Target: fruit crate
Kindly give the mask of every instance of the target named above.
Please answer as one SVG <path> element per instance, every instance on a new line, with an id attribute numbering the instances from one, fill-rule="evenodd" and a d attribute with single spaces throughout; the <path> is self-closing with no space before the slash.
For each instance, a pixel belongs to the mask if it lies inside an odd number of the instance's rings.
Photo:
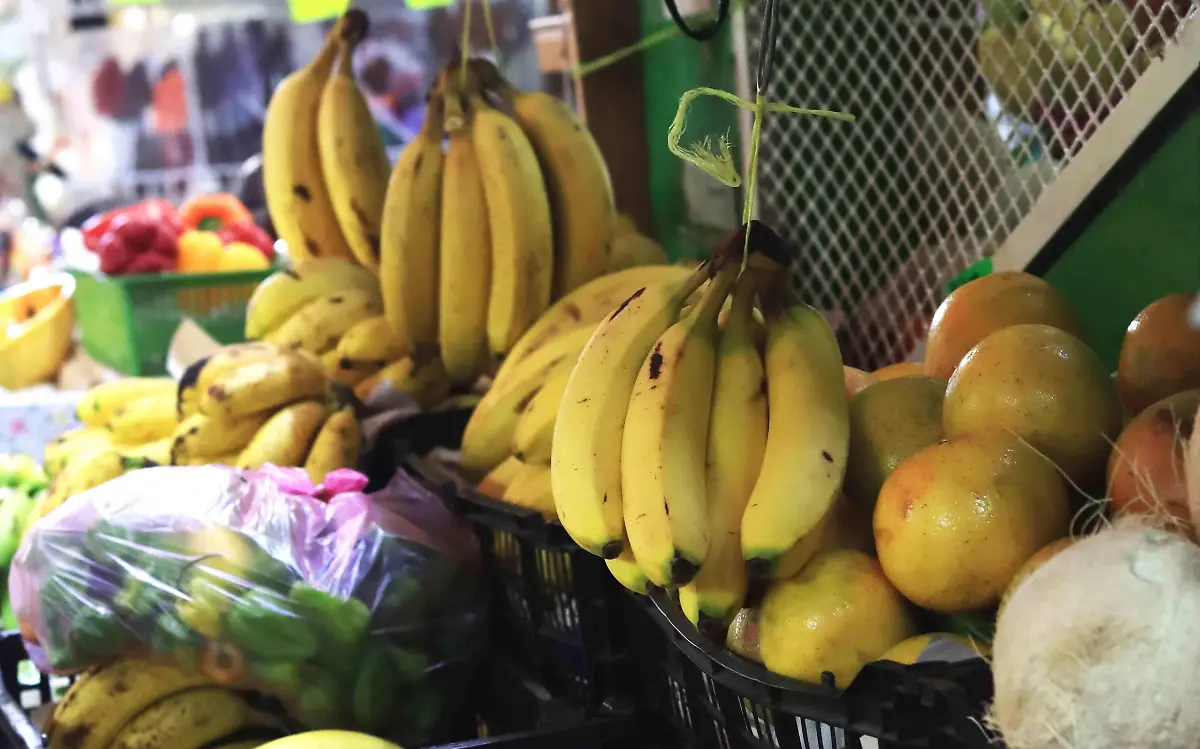
<path id="1" fill-rule="evenodd" d="M 480 542 L 491 617 L 491 647 L 511 652 L 521 665 L 530 669 L 554 694 L 570 700 L 592 715 L 612 706 L 636 706 L 642 697 L 634 655 L 634 641 L 653 623 L 610 574 L 603 560 L 577 547 L 559 523 L 547 521 L 541 514 L 472 492 L 454 472 L 430 458 L 410 455 L 406 462 L 414 474 L 442 496 L 452 511 L 470 522 Z"/>
<path id="2" fill-rule="evenodd" d="M 427 749 L 561 749 L 566 746 L 575 749 L 654 749 L 639 737 L 636 722 L 631 715 L 612 713 L 586 718 L 573 706 L 551 697 L 543 687 L 525 677 L 509 663 L 494 660 L 486 662 L 477 674 L 466 707 L 451 722 L 451 727 L 440 740 L 450 742 L 433 745 Z M 0 636 L 0 668 L 4 681 L 4 690 L 0 691 L 0 745 L 8 749 L 43 749 L 43 739 L 30 714 L 39 705 L 48 705 L 72 681 L 65 677 L 45 677 L 29 663 L 19 632 L 10 632 Z"/>
<path id="3" fill-rule="evenodd" d="M 116 276 L 72 270 L 71 275 L 76 279 L 75 312 L 85 349 L 96 360 L 124 374 L 138 376 L 165 373 L 167 351 L 174 333 L 184 318 L 191 319 L 222 344 L 241 342 L 244 338 L 246 305 L 256 286 L 276 269 L 193 274 L 174 273 Z"/>
<path id="4" fill-rule="evenodd" d="M 686 618 L 675 600 L 659 589 L 643 603 L 659 625 L 657 639 L 648 636 L 641 641 L 648 650 L 640 661 L 653 671 L 645 675 L 656 711 L 666 718 L 671 745 L 683 749 L 1001 749 L 1002 745 L 980 727 L 979 716 L 991 696 L 992 682 L 989 664 L 978 658 L 956 663 L 923 663 L 907 666 L 889 662 L 869 663 L 847 689 L 838 688 L 828 672 L 824 684 L 811 684 L 773 674 L 762 666 L 735 655 L 703 636 Z"/>

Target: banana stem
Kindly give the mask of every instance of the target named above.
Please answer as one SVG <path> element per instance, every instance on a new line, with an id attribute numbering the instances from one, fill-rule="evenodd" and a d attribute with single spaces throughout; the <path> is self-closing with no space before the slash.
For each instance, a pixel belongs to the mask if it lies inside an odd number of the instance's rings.
<path id="1" fill-rule="evenodd" d="M 470 57 L 470 35 L 473 0 L 466 0 L 463 18 L 463 24 L 461 32 L 460 47 L 460 84 L 465 89 L 467 84 L 468 68 Z"/>
<path id="2" fill-rule="evenodd" d="M 493 23 L 490 0 L 482 0 L 484 22 L 488 39 L 489 46 L 494 57 L 499 60 L 500 56 L 500 52 Z"/>

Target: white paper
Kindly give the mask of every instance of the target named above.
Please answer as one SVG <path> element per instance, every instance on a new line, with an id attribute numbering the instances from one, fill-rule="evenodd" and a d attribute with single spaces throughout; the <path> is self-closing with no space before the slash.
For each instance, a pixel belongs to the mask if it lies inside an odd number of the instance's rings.
<path id="1" fill-rule="evenodd" d="M 178 380 L 186 369 L 194 362 L 211 355 L 221 348 L 221 344 L 212 337 L 190 318 L 184 318 L 173 336 L 167 353 L 166 368 L 171 377 Z"/>

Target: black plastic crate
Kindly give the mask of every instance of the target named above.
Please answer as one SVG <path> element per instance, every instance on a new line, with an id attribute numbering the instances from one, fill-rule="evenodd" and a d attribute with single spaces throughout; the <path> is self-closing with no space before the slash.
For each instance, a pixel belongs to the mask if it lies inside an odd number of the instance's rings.
<path id="1" fill-rule="evenodd" d="M 465 707 L 451 722 L 450 733 L 429 749 L 468 749 L 472 747 L 497 749 L 658 749 L 640 738 L 638 727 L 633 715 L 612 712 L 587 718 L 573 705 L 553 698 L 543 687 L 523 676 L 519 670 L 504 660 L 489 659 L 478 670 Z M 0 693 L 0 746 L 13 749 L 41 749 L 43 745 L 40 729 L 34 726 L 30 713 L 37 705 L 52 704 L 72 680 L 65 677 L 47 677 L 38 673 L 29 662 L 19 633 L 13 632 L 0 636 L 0 666 L 5 688 Z"/>
<path id="2" fill-rule="evenodd" d="M 637 633 L 653 627 L 645 612 L 612 577 L 603 560 L 576 546 L 559 523 L 547 521 L 540 513 L 483 496 L 467 488 L 461 478 L 435 461 L 410 454 L 407 464 L 414 474 L 442 496 L 454 512 L 470 521 L 480 542 L 490 606 L 492 645 L 511 653 L 523 667 L 528 667 L 554 694 L 570 700 L 591 714 L 613 706 L 632 707 L 642 699 L 633 646 Z"/>
<path id="3" fill-rule="evenodd" d="M 869 663 L 846 690 L 831 683 L 811 684 L 776 675 L 706 639 L 686 618 L 676 603 L 664 591 L 653 591 L 646 607 L 659 625 L 660 641 L 646 645 L 647 682 L 652 684 L 651 702 L 668 722 L 666 740 L 680 749 L 987 749 L 1001 749 L 1002 745 L 980 727 L 978 720 L 993 691 L 989 664 L 978 658 L 956 663 L 924 663 L 906 666 L 889 662 Z"/>

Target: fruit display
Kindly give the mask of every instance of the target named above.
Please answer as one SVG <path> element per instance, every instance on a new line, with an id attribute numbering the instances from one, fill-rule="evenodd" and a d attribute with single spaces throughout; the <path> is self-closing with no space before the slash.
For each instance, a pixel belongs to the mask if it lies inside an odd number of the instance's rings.
<path id="1" fill-rule="evenodd" d="M 0 296 L 0 389 L 17 390 L 53 378 L 69 354 L 74 323 L 73 298 L 76 286 L 74 279 L 66 274 L 54 274 L 38 280 L 28 281 L 6 289 Z"/>
<path id="2" fill-rule="evenodd" d="M 198 273 L 269 268 L 274 256 L 273 241 L 267 233 L 256 225 L 251 214 L 237 198 L 228 194 L 212 194 L 194 197 L 177 208 L 167 200 L 152 199 L 94 216 L 83 225 L 81 232 L 84 246 L 97 256 L 99 271 L 113 276 L 180 271 Z"/>
<path id="3" fill-rule="evenodd" d="M 34 524 L 13 566 L 11 596 L 24 638 L 39 647 L 31 653 L 39 668 L 64 674 L 100 667 L 74 688 L 89 694 L 114 658 L 149 658 L 193 674 L 170 692 L 199 688 L 257 690 L 277 698 L 294 724 L 313 729 L 354 729 L 405 742 L 421 742 L 439 718 L 448 691 L 460 683 L 479 625 L 473 568 L 426 522 L 414 534 L 385 531 L 373 521 L 372 500 L 359 491 L 367 481 L 360 475 L 347 476 L 324 498 L 297 491 L 290 477 L 272 472 L 209 467 L 156 469 L 129 474 L 77 498 L 61 512 Z M 91 726 L 96 746 L 109 746 L 119 732 L 165 734 L 175 712 L 138 703 Z M 57 709 L 48 735 L 64 740 L 97 718 L 68 697 Z M 245 726 L 237 719 L 209 726 L 204 746 Z M 401 498 L 419 504 L 440 502 L 434 494 Z M 209 693 L 206 698 L 230 709 L 229 698 Z M 159 747 L 164 744 L 117 743 L 111 745 Z"/>

